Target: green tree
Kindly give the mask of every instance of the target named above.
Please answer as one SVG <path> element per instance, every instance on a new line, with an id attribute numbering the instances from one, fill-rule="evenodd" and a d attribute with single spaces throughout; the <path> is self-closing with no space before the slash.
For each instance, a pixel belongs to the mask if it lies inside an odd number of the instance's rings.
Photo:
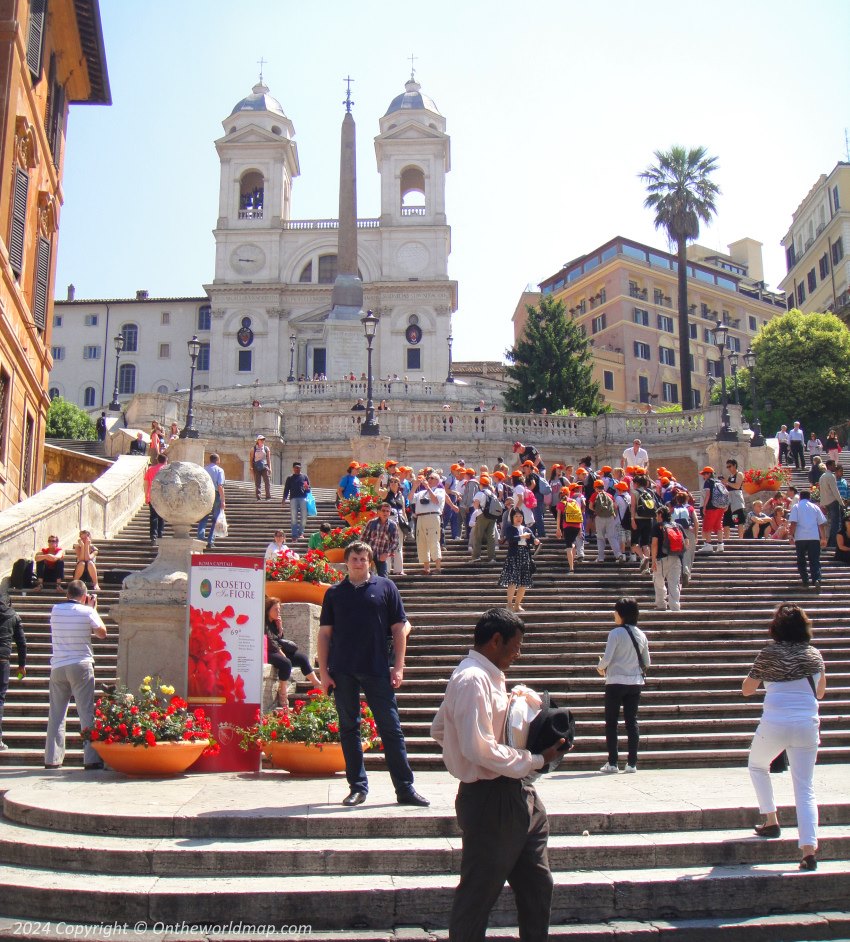
<path id="1" fill-rule="evenodd" d="M 850 411 L 850 330 L 836 315 L 829 313 L 803 313 L 796 308 L 769 321 L 752 341 L 752 348 L 756 356 L 755 369 L 759 410 L 765 435 L 773 435 L 780 425 L 800 421 L 807 435 L 811 430 L 823 435 L 832 426 L 847 419 Z"/>
<path id="2" fill-rule="evenodd" d="M 572 408 L 583 414 L 592 415 L 604 410 L 598 383 L 592 379 L 592 356 L 589 345 L 572 316 L 567 316 L 564 303 L 547 296 L 542 298 L 539 307 L 527 306 L 528 317 L 523 337 L 505 353 L 509 363 L 506 372 L 512 383 L 504 397 L 506 410 L 513 412 L 539 411 L 545 408 L 552 412 L 565 408 Z"/>
<path id="3" fill-rule="evenodd" d="M 84 411 L 74 404 L 65 400 L 61 397 L 52 398 L 47 414 L 46 433 L 46 438 L 60 438 L 82 440 L 95 440 L 97 436 L 95 426 Z"/>
<path id="4" fill-rule="evenodd" d="M 708 223 L 716 212 L 715 199 L 720 193 L 719 187 L 709 179 L 711 173 L 717 169 L 717 158 L 708 156 L 704 147 L 688 149 L 674 144 L 669 152 L 655 151 L 656 163 L 639 174 L 648 192 L 644 205 L 655 211 L 655 227 L 665 231 L 670 241 L 676 243 L 678 259 L 678 296 L 679 356 L 682 406 L 686 409 L 693 408 L 693 392 L 690 369 L 690 339 L 688 317 L 687 258 L 687 243 L 698 238 L 700 221 Z"/>

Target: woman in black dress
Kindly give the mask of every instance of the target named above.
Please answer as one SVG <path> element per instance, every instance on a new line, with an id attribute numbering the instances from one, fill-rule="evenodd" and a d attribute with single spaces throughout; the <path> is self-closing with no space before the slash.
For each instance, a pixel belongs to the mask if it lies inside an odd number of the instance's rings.
<path id="1" fill-rule="evenodd" d="M 850 516 L 845 516 L 843 520 L 843 524 L 836 537 L 836 549 L 834 557 L 835 561 L 846 565 L 850 565 Z"/>
<path id="2" fill-rule="evenodd" d="M 319 677 L 306 656 L 298 650 L 297 645 L 283 636 L 280 601 L 267 597 L 265 603 L 265 632 L 267 640 L 267 660 L 278 672 L 277 702 L 280 707 L 287 707 L 288 682 L 294 667 L 297 667 L 306 679 L 315 686 L 319 686 Z"/>
<path id="3" fill-rule="evenodd" d="M 512 511 L 505 535 L 508 545 L 508 550 L 498 586 L 507 588 L 507 608 L 513 611 L 524 612 L 521 604 L 527 588 L 533 587 L 533 574 L 534 568 L 529 544 L 539 545 L 539 541 L 523 523 L 524 518 L 523 511 L 518 508 Z"/>

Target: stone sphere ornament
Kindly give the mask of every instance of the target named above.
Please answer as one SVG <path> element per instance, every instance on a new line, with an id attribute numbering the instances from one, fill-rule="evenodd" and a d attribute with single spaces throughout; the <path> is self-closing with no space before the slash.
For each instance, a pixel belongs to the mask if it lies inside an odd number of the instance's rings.
<path id="1" fill-rule="evenodd" d="M 201 466 L 191 462 L 176 461 L 168 464 L 156 474 L 151 485 L 150 498 L 156 512 L 173 527 L 192 526 L 212 510 L 215 497 L 215 488 L 209 475 Z"/>

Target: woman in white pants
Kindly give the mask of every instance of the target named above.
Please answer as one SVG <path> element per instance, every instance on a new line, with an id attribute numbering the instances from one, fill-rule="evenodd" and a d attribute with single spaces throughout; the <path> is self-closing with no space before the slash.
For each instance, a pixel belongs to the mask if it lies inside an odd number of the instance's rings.
<path id="1" fill-rule="evenodd" d="M 794 789 L 799 841 L 802 856 L 800 870 L 816 871 L 818 810 L 813 785 L 813 776 L 819 742 L 818 702 L 825 695 L 826 679 L 822 655 L 811 644 L 811 620 L 797 604 L 782 603 L 777 608 L 768 630 L 773 640 L 760 652 L 742 686 L 743 696 L 751 696 L 764 682 L 765 694 L 762 717 L 750 749 L 748 767 L 764 822 L 755 828 L 755 833 L 762 838 L 779 838 L 780 832 L 769 769 L 771 761 L 783 751 L 787 752 Z"/>

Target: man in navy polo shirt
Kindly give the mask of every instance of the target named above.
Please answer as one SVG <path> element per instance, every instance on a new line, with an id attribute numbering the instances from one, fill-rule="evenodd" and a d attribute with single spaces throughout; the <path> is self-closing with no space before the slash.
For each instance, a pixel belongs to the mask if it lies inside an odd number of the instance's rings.
<path id="1" fill-rule="evenodd" d="M 318 656 L 321 685 L 325 693 L 333 692 L 340 721 L 340 735 L 350 793 L 342 802 L 345 806 L 357 806 L 365 801 L 368 789 L 360 736 L 360 694 L 361 688 L 374 715 L 399 803 L 424 807 L 431 803 L 413 789 L 413 775 L 408 761 L 394 691 L 402 684 L 407 635 L 410 627 L 397 587 L 390 579 L 371 575 L 372 551 L 368 544 L 359 541 L 349 544 L 344 553 L 349 577 L 327 590 L 322 607 L 318 640 Z M 391 636 L 393 644 L 393 665 L 389 661 L 388 642 Z"/>

